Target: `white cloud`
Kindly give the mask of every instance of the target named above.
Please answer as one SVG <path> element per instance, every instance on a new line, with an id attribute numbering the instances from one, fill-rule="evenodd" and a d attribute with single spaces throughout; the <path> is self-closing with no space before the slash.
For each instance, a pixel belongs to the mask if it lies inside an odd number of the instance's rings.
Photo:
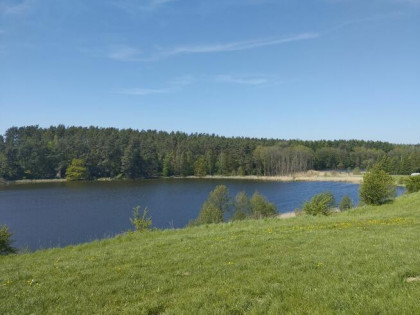
<path id="1" fill-rule="evenodd" d="M 292 82 L 296 80 L 283 80 L 278 77 L 274 75 L 262 74 L 222 74 L 209 78 L 212 80 L 221 83 L 227 83 L 232 84 L 245 85 L 259 87 L 270 87 Z"/>
<path id="2" fill-rule="evenodd" d="M 128 95 L 134 95 L 141 96 L 153 94 L 163 94 L 171 92 L 175 89 L 171 88 L 151 89 L 149 88 L 129 88 L 125 89 L 120 89 L 114 90 L 114 93 Z"/>
<path id="3" fill-rule="evenodd" d="M 247 50 L 266 46 L 270 46 L 283 44 L 291 42 L 312 39 L 317 37 L 320 35 L 317 33 L 304 33 L 297 35 L 293 36 L 274 39 L 265 39 L 246 41 L 234 42 L 219 44 L 192 45 L 188 46 L 180 46 L 170 50 L 160 52 L 159 55 L 164 56 L 170 55 L 189 54 L 211 53 L 224 52 Z"/>
<path id="4" fill-rule="evenodd" d="M 112 59 L 123 61 L 134 61 L 138 60 L 138 56 L 142 53 L 142 51 L 138 49 L 123 45 L 125 46 L 121 46 L 111 49 L 112 50 L 108 53 L 108 57 Z"/>
<path id="5" fill-rule="evenodd" d="M 153 11 L 163 7 L 164 6 L 172 2 L 177 1 L 175 0 L 142 0 L 138 1 L 130 0 L 118 0 L 114 1 L 114 0 L 110 2 L 112 5 L 130 13 L 138 11 Z"/>
<path id="6" fill-rule="evenodd" d="M 187 54 L 196 54 L 217 53 L 237 51 L 248 50 L 261 47 L 279 45 L 297 41 L 313 39 L 319 37 L 319 33 L 304 33 L 298 35 L 272 39 L 263 39 L 244 41 L 233 42 L 218 44 L 204 44 L 180 46 L 171 49 L 163 50 L 157 50 L 146 57 L 141 50 L 133 47 L 125 46 L 120 47 L 108 53 L 108 57 L 114 59 L 122 61 L 141 61 L 146 62 L 153 61 L 172 56 Z"/>
<path id="7" fill-rule="evenodd" d="M 228 74 L 221 74 L 223 75 L 219 75 L 215 76 L 215 80 L 218 82 L 232 83 L 236 84 L 249 85 L 259 85 L 266 84 L 270 81 L 266 78 L 261 76 L 235 76 Z"/>
<path id="8" fill-rule="evenodd" d="M 7 15 L 18 15 L 27 12 L 33 5 L 35 1 L 36 0 L 25 0 L 17 2 L 0 3 L 0 13 Z"/>
<path id="9" fill-rule="evenodd" d="M 173 86 L 179 86 L 177 87 L 184 86 L 185 86 L 193 84 L 196 80 L 194 76 L 189 74 L 187 75 L 181 76 L 169 81 L 169 84 Z"/>

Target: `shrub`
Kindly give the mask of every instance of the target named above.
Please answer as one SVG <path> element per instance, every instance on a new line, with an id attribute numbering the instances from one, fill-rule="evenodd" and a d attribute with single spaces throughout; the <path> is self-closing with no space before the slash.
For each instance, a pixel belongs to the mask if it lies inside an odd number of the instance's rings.
<path id="1" fill-rule="evenodd" d="M 15 248 L 11 246 L 13 240 L 11 239 L 12 233 L 10 233 L 7 226 L 5 225 L 4 225 L 0 227 L 0 255 L 7 255 L 12 253 L 16 253 L 16 249 Z"/>
<path id="2" fill-rule="evenodd" d="M 311 201 L 306 201 L 303 206 L 303 212 L 306 214 L 315 216 L 318 215 L 328 215 L 331 213 L 331 209 L 335 206 L 335 199 L 331 192 L 325 192 L 316 195 L 312 197 Z"/>
<path id="3" fill-rule="evenodd" d="M 354 174 L 352 175 L 360 175 L 361 173 L 360 168 L 358 167 L 356 167 L 354 168 L 352 173 Z"/>
<path id="4" fill-rule="evenodd" d="M 230 204 L 229 193 L 229 189 L 224 185 L 218 185 L 214 190 L 209 193 L 209 197 L 203 204 L 198 217 L 195 221 L 191 222 L 192 225 L 197 225 L 223 222 L 224 214 L 229 210 Z"/>
<path id="5" fill-rule="evenodd" d="M 342 199 L 339 206 L 340 211 L 345 211 L 351 209 L 353 206 L 353 202 L 351 198 L 347 195 L 344 195 Z"/>
<path id="6" fill-rule="evenodd" d="M 407 191 L 410 193 L 416 192 L 420 191 L 420 175 L 416 175 L 418 176 L 411 176 L 407 179 L 406 184 Z"/>
<path id="7" fill-rule="evenodd" d="M 204 204 L 201 209 L 198 217 L 193 223 L 193 225 L 199 225 L 206 224 L 219 223 L 223 222 L 223 213 L 222 211 L 211 204 Z"/>
<path id="8" fill-rule="evenodd" d="M 277 214 L 277 210 L 275 205 L 274 204 L 269 202 L 265 197 L 257 192 L 255 192 L 252 197 L 250 201 L 252 208 L 253 216 L 256 218 L 261 218 L 266 217 L 273 216 Z"/>
<path id="9" fill-rule="evenodd" d="M 246 194 L 245 192 L 240 192 L 236 195 L 235 200 L 235 208 L 234 213 L 232 217 L 232 221 L 245 219 L 251 216 L 253 212 L 252 210 L 252 206 L 249 198 Z"/>
<path id="10" fill-rule="evenodd" d="M 393 199 L 395 195 L 395 186 L 393 178 L 387 173 L 383 170 L 375 167 L 373 167 L 371 171 L 367 172 L 363 177 L 363 181 L 360 187 L 359 192 L 361 201 L 366 204 L 371 205 L 379 205 L 387 202 Z"/>
<path id="11" fill-rule="evenodd" d="M 130 220 L 136 231 L 138 231 L 142 232 L 149 229 L 152 224 L 152 219 L 151 217 L 147 217 L 148 212 L 148 208 L 146 207 L 143 211 L 143 213 L 140 217 L 140 206 L 136 206 L 133 210 L 133 216 Z"/>

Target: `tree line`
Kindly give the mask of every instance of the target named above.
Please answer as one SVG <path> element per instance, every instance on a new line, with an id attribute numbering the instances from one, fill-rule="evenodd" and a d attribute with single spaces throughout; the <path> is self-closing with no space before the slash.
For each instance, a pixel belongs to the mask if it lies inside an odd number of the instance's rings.
<path id="1" fill-rule="evenodd" d="M 143 178 L 162 176 L 217 175 L 288 175 L 312 169 L 319 170 L 331 169 L 348 170 L 356 168 L 367 169 L 385 157 L 387 170 L 390 174 L 407 174 L 420 171 L 420 145 L 400 145 L 377 141 L 347 140 L 331 140 L 308 141 L 236 137 L 232 138 L 201 133 L 188 134 L 180 132 L 167 132 L 152 130 L 142 130 L 90 127 L 67 127 L 60 125 L 46 128 L 36 126 L 16 127 L 9 128 L 4 136 L 0 136 L 0 177 L 7 180 L 24 179 L 41 179 L 64 178 L 73 162 L 78 163 L 72 167 L 82 168 L 85 179 L 94 179 L 102 177 Z"/>

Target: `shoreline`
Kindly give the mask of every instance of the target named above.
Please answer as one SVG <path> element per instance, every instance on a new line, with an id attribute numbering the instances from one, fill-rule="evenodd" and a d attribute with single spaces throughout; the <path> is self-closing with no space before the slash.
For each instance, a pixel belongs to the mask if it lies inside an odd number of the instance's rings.
<path id="1" fill-rule="evenodd" d="M 279 176 L 268 176 L 246 175 L 242 176 L 238 175 L 234 175 L 230 176 L 226 175 L 208 175 L 200 177 L 201 176 L 189 176 L 183 177 L 179 176 L 148 178 L 151 179 L 210 179 L 219 180 L 221 179 L 236 180 L 272 181 L 277 182 L 295 182 L 299 181 L 312 182 L 345 182 L 357 184 L 362 183 L 363 175 L 354 175 L 350 173 L 343 172 L 343 173 L 331 171 L 308 171 L 301 173 L 296 173 L 295 175 Z M 11 184 L 14 185 L 48 183 L 58 183 L 67 182 L 67 179 L 21 179 L 23 180 L 3 181 L 0 184 L 7 185 Z M 88 181 L 90 182 L 101 181 L 99 182 L 108 181 L 127 181 L 127 179 L 100 178 Z"/>
<path id="2" fill-rule="evenodd" d="M 209 175 L 201 177 L 196 176 L 178 177 L 179 178 L 202 179 L 226 179 L 249 180 L 264 181 L 287 182 L 295 182 L 299 181 L 312 182 L 345 182 L 359 184 L 362 182 L 363 176 L 361 175 L 352 175 L 348 174 L 338 175 L 331 175 L 327 174 L 323 175 L 301 174 L 297 174 L 293 176 L 258 176 L 254 175 L 240 176 L 235 175 L 231 176 L 219 175 Z"/>

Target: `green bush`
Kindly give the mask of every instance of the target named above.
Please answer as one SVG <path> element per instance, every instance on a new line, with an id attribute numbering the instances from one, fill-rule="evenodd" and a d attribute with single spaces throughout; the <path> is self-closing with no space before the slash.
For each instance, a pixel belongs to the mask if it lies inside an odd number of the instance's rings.
<path id="1" fill-rule="evenodd" d="M 11 246 L 13 240 L 11 239 L 12 233 L 10 233 L 7 226 L 5 225 L 4 225 L 0 227 L 0 255 L 7 255 L 12 253 L 16 253 L 16 249 L 15 248 Z"/>
<path id="2" fill-rule="evenodd" d="M 143 214 L 141 216 L 140 213 L 140 206 L 136 206 L 133 210 L 133 216 L 130 220 L 136 231 L 138 231 L 142 232 L 148 230 L 152 224 L 152 219 L 151 217 L 147 217 L 148 212 L 148 208 L 147 207 L 143 210 Z"/>
<path id="3" fill-rule="evenodd" d="M 354 168 L 352 173 L 354 174 L 352 175 L 360 175 L 361 173 L 360 168 L 358 167 L 356 167 Z"/>
<path id="4" fill-rule="evenodd" d="M 407 191 L 410 193 L 416 192 L 420 191 L 420 175 L 416 175 L 418 176 L 411 176 L 407 179 L 406 184 Z"/>
<path id="5" fill-rule="evenodd" d="M 314 195 L 310 201 L 306 201 L 303 206 L 303 212 L 306 214 L 315 216 L 318 215 L 328 215 L 331 213 L 331 209 L 336 206 L 335 205 L 335 199 L 331 192 L 326 192 Z"/>
<path id="6" fill-rule="evenodd" d="M 385 203 L 393 199 L 395 195 L 395 184 L 393 178 L 387 173 L 383 170 L 374 166 L 370 171 L 364 174 L 362 183 L 359 190 L 360 198 L 363 203 L 370 205 L 380 205 Z"/>
<path id="7" fill-rule="evenodd" d="M 222 211 L 211 204 L 206 204 L 202 206 L 202 207 L 198 217 L 193 223 L 193 225 L 200 225 L 205 224 L 220 223 L 224 221 L 223 218 L 223 213 Z"/>
<path id="8" fill-rule="evenodd" d="M 230 206 L 229 189 L 224 185 L 218 185 L 214 190 L 209 193 L 209 197 L 203 204 L 197 219 L 191 222 L 191 225 L 198 225 L 205 224 L 218 223 L 223 222 L 224 215 L 228 211 Z"/>
<path id="9" fill-rule="evenodd" d="M 275 205 L 274 204 L 269 202 L 265 197 L 257 192 L 255 192 L 250 200 L 251 205 L 254 218 L 261 218 L 266 217 L 273 216 L 277 214 L 277 210 Z"/>
<path id="10" fill-rule="evenodd" d="M 340 211 L 345 211 L 351 209 L 353 206 L 353 202 L 351 198 L 347 195 L 344 195 L 342 199 L 339 206 Z"/>
<path id="11" fill-rule="evenodd" d="M 252 215 L 253 211 L 252 210 L 252 206 L 249 198 L 246 194 L 245 192 L 240 192 L 236 195 L 235 199 L 235 203 L 234 205 L 235 209 L 232 217 L 232 221 L 238 220 L 242 220 L 248 218 Z"/>

